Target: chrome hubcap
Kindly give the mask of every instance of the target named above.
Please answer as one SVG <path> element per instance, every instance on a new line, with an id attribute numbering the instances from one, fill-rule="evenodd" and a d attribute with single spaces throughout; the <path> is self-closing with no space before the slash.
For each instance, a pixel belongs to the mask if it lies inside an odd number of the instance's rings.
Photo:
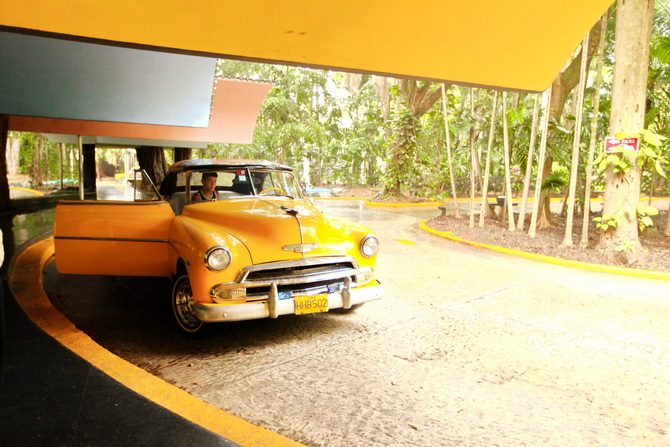
<path id="1" fill-rule="evenodd" d="M 182 326 L 189 329 L 194 329 L 203 323 L 192 314 L 193 300 L 190 285 L 188 280 L 182 280 L 178 286 L 177 290 L 175 291 L 174 302 L 174 307 L 175 313 Z"/>

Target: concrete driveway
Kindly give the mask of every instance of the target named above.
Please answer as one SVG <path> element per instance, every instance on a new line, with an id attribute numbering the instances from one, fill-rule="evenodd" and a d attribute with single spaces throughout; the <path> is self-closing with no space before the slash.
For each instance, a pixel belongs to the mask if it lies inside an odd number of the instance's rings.
<path id="1" fill-rule="evenodd" d="M 387 290 L 384 298 L 347 315 L 333 313 L 217 325 L 208 338 L 194 342 L 173 332 L 163 311 L 168 302 L 169 284 L 163 280 L 140 278 L 109 278 L 58 275 L 51 266 L 47 271 L 45 288 L 55 306 L 102 346 L 190 393 L 230 413 L 309 446 L 532 446 L 601 445 L 607 446 L 670 445 L 670 283 L 559 267 L 480 251 L 452 243 L 419 231 L 417 222 L 438 209 L 414 211 L 371 209 L 352 201 L 323 201 L 324 212 L 362 222 L 376 232 L 382 244 L 377 273 Z"/>

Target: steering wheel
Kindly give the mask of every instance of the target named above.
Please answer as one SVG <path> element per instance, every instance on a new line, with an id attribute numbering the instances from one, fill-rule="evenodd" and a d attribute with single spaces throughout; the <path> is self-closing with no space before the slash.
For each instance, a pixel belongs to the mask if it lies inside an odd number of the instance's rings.
<path id="1" fill-rule="evenodd" d="M 275 190 L 280 192 L 280 195 L 287 195 L 285 191 L 283 189 L 276 187 L 269 187 L 259 192 L 259 196 L 260 195 L 272 190 Z"/>

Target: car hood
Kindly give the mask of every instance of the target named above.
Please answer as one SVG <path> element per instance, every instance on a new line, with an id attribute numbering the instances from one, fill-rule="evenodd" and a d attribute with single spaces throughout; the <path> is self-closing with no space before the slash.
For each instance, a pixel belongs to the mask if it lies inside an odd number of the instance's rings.
<path id="1" fill-rule="evenodd" d="M 283 260 L 299 259 L 305 256 L 321 256 L 344 255 L 352 248 L 354 242 L 347 240 L 345 227 L 341 221 L 329 219 L 308 202 L 286 198 L 274 199 L 235 199 L 191 204 L 185 207 L 181 217 L 188 220 L 197 227 L 198 220 L 207 224 L 203 229 L 212 225 L 242 242 L 248 249 L 254 264 L 258 264 Z"/>

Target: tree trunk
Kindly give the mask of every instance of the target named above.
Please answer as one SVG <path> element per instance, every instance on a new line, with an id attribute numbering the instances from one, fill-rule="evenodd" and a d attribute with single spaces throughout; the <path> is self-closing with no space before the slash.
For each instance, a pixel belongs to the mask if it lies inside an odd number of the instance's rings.
<path id="1" fill-rule="evenodd" d="M 415 137 L 418 130 L 419 118 L 429 111 L 441 96 L 441 89 L 430 90 L 433 84 L 429 82 L 420 83 L 416 80 L 400 79 L 399 84 L 401 93 L 398 99 L 396 110 L 396 125 L 393 131 L 393 141 L 388 146 L 387 155 L 391 165 L 387 170 L 384 195 L 400 196 L 401 192 L 408 173 L 412 172 L 414 161 Z"/>
<path id="2" fill-rule="evenodd" d="M 7 174 L 7 164 L 6 159 L 9 123 L 9 115 L 0 115 L 0 211 L 8 211 L 12 209 Z"/>
<path id="3" fill-rule="evenodd" d="M 42 162 L 42 155 L 43 147 L 44 143 L 43 138 L 40 134 L 35 134 L 35 144 L 32 156 L 32 164 L 30 167 L 30 176 L 33 183 L 33 188 L 38 189 L 42 186 L 43 180 L 42 173 L 43 175 Z"/>
<path id="4" fill-rule="evenodd" d="M 137 157 L 140 168 L 146 171 L 150 179 L 151 179 L 157 187 L 165 176 L 167 170 L 166 165 L 164 150 L 162 147 L 148 146 L 142 146 L 136 149 Z"/>
<path id="5" fill-rule="evenodd" d="M 7 153 L 7 171 L 9 175 L 18 175 L 20 172 L 20 160 L 21 138 L 13 138 L 10 136 L 6 144 L 8 144 Z"/>
<path id="6" fill-rule="evenodd" d="M 614 135 L 620 132 L 636 133 L 644 128 L 644 122 L 651 32 L 654 8 L 654 0 L 618 0 L 617 5 L 615 59 L 609 135 Z M 639 241 L 636 209 L 640 199 L 640 183 L 641 169 L 636 154 L 625 154 L 631 161 L 631 167 L 627 172 L 616 173 L 611 165 L 606 172 L 606 185 L 603 210 L 603 215 L 612 215 L 621 213 L 622 218 L 616 226 L 603 232 L 598 247 L 608 253 L 618 252 L 622 254 L 626 262 L 631 264 L 644 257 L 644 250 Z"/>
<path id="7" fill-rule="evenodd" d="M 562 246 L 572 246 L 573 242 L 572 235 L 576 192 L 581 138 L 581 133 L 583 110 L 583 100 L 585 87 L 587 78 L 587 51 L 582 51 L 579 81 L 576 100 L 574 106 L 576 110 L 576 116 L 573 137 L 573 146 L 569 190 L 568 196 L 566 201 L 567 209 L 566 225 L 564 238 L 562 242 Z M 582 47 L 585 48 L 588 42 L 588 35 L 583 40 Z"/>
<path id="8" fill-rule="evenodd" d="M 551 190 L 542 191 L 542 186 L 548 175 L 551 171 L 553 163 L 553 158 L 549 153 L 544 160 L 542 172 L 543 174 L 539 179 L 539 185 L 541 194 L 538 211 L 539 213 L 537 219 L 537 228 L 542 229 L 553 226 L 553 222 L 551 218 L 550 204 L 551 196 Z M 550 132 L 548 128 L 546 132 Z"/>
<path id="9" fill-rule="evenodd" d="M 505 175 L 505 203 L 507 208 L 508 218 L 508 231 L 514 231 L 515 229 L 513 213 L 512 192 L 511 184 L 510 161 L 510 149 L 508 133 L 507 114 L 507 93 L 503 90 L 502 101 L 503 134 L 504 144 L 504 153 Z"/>
<path id="10" fill-rule="evenodd" d="M 475 103 L 477 90 L 473 88 L 470 88 L 470 117 L 472 121 L 472 125 L 470 135 L 470 145 L 476 147 L 476 143 L 481 133 L 477 128 L 477 112 L 475 109 Z M 478 150 L 475 151 L 474 166 L 476 183 L 480 190 L 483 183 L 483 178 L 481 166 L 482 147 L 480 146 Z"/>
<path id="11" fill-rule="evenodd" d="M 602 70 L 606 33 L 609 15 L 607 11 L 601 20 L 603 32 L 601 34 L 598 49 L 598 55 L 596 72 L 595 91 L 593 101 L 593 110 L 590 137 L 588 157 L 585 179 L 586 180 L 585 187 L 584 212 L 580 245 L 583 249 L 589 246 L 590 205 L 593 164 L 595 147 L 597 132 L 600 101 L 600 91 L 603 77 Z"/>
<path id="12" fill-rule="evenodd" d="M 482 186 L 482 201 L 480 210 L 479 227 L 483 227 L 489 209 L 487 197 L 488 193 L 488 186 L 490 174 L 491 156 L 492 149 L 495 131 L 495 127 L 498 99 L 498 91 L 495 91 L 494 93 L 490 127 L 485 166 L 483 183 Z"/>
<path id="13" fill-rule="evenodd" d="M 581 53 L 585 48 L 581 48 L 579 53 L 559 75 L 552 84 L 551 89 L 551 97 L 549 115 L 551 119 L 560 122 L 568 96 L 577 85 L 579 81 L 579 72 L 581 61 Z M 589 64 L 598 46 L 601 32 L 604 32 L 600 20 L 592 28 L 589 33 L 589 40 L 586 48 L 587 52 L 587 65 Z M 543 210 L 550 209 L 547 202 L 539 205 L 540 213 L 538 217 L 538 228 L 545 228 L 552 225 L 550 213 L 545 215 Z M 551 172 L 553 157 L 551 153 L 547 153 L 547 163 L 544 165 L 549 169 L 543 169 L 543 175 L 539 183 L 543 184 L 547 177 Z M 550 194 L 542 195 L 544 201 L 550 201 Z M 555 131 L 550 130 L 549 141 L 553 140 L 553 135 Z"/>
<path id="14" fill-rule="evenodd" d="M 180 161 L 192 159 L 192 149 L 190 148 L 181 148 L 175 147 L 173 150 L 174 157 L 173 155 L 174 161 L 175 163 Z"/>
<path id="15" fill-rule="evenodd" d="M 549 89 L 543 96 L 544 103 L 541 128 L 542 132 L 538 158 L 538 170 L 534 194 L 533 209 L 528 233 L 529 237 L 534 238 L 536 234 L 538 216 L 540 208 L 541 194 L 541 189 L 545 159 L 547 139 L 550 103 L 551 99 L 551 85 Z"/>
<path id="16" fill-rule="evenodd" d="M 537 131 L 537 125 L 539 118 L 539 111 L 540 95 L 536 94 L 534 97 L 534 103 L 532 124 L 529 148 L 527 156 L 526 170 L 525 172 L 523 184 L 524 185 L 517 224 L 517 229 L 524 231 L 524 229 L 526 210 L 530 187 L 530 183 L 532 172 L 534 149 L 536 141 Z"/>
<path id="17" fill-rule="evenodd" d="M 447 149 L 448 165 L 452 196 L 454 207 L 455 217 L 460 219 L 460 214 L 453 170 L 452 156 L 448 113 L 447 108 L 447 103 L 446 88 L 445 84 L 441 84 L 441 90 L 443 102 L 443 112 L 445 124 L 446 145 Z"/>
<path id="18" fill-rule="evenodd" d="M 475 149 L 474 140 L 475 129 L 474 110 L 474 89 L 470 88 L 470 93 L 469 97 L 470 101 L 470 116 L 472 124 L 470 130 L 470 202 L 469 223 L 469 227 L 472 228 L 475 226 L 474 219 L 474 210 L 475 190 L 476 186 L 475 181 L 475 171 L 478 164 L 478 155 Z"/>

